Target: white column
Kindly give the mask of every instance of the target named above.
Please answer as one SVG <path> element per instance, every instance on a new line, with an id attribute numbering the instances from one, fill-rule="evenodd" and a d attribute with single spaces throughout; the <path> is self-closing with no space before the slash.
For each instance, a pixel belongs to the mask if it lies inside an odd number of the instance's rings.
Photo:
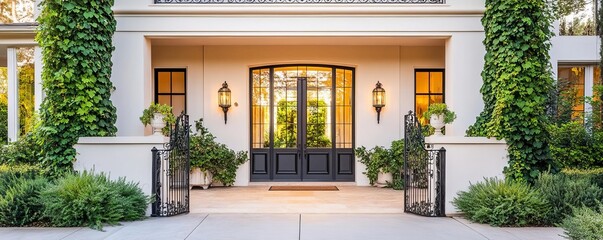
<path id="1" fill-rule="evenodd" d="M 18 78 L 17 59 L 16 48 L 7 48 L 7 55 L 8 89 L 8 136 L 9 142 L 13 142 L 17 140 L 19 131 L 19 96 L 18 92 L 19 86 Z"/>
<path id="2" fill-rule="evenodd" d="M 42 61 L 42 54 L 41 49 L 38 45 L 34 49 L 34 108 L 36 112 L 39 112 L 40 107 L 42 102 L 44 98 L 44 93 L 42 87 L 42 70 L 43 66 Z"/>
<path id="3" fill-rule="evenodd" d="M 584 92 L 584 96 L 582 97 L 593 97 L 594 77 L 594 69 L 595 65 L 585 66 Z M 591 105 L 587 100 L 584 104 L 584 110 L 585 116 L 591 115 L 589 114 L 592 113 L 592 107 Z"/>

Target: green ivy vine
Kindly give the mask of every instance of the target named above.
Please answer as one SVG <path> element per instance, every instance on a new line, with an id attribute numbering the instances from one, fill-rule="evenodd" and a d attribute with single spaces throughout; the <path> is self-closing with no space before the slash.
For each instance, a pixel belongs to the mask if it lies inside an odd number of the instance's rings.
<path id="1" fill-rule="evenodd" d="M 543 171 L 551 170 L 552 163 L 549 152 L 546 127 L 547 120 L 545 110 L 547 95 L 551 88 L 552 84 L 549 50 L 551 45 L 549 40 L 553 35 L 551 25 L 554 18 L 551 8 L 545 0 L 486 0 L 486 11 L 482 20 L 485 31 L 485 38 L 484 43 L 486 50 L 484 68 L 482 72 L 483 84 L 481 91 L 485 105 L 483 111 L 478 117 L 476 123 L 468 128 L 467 135 L 472 136 L 483 136 L 503 138 L 508 142 L 509 164 L 504 171 L 508 178 L 531 182 Z"/>
<path id="2" fill-rule="evenodd" d="M 73 145 L 77 143 L 79 136 L 110 136 L 115 134 L 117 130 L 115 126 L 116 116 L 116 110 L 110 99 L 111 92 L 113 86 L 110 80 L 112 64 L 111 57 L 113 49 L 112 38 L 116 24 L 111 8 L 114 0 L 87 0 L 75 1 L 53 0 L 43 0 L 40 4 L 42 10 L 38 19 L 39 29 L 36 39 L 42 49 L 44 67 L 42 72 L 43 90 L 47 94 L 42 104 L 40 115 L 42 122 L 41 131 L 44 139 L 43 150 L 45 154 L 44 163 L 53 172 L 58 173 L 70 170 L 75 156 Z"/>

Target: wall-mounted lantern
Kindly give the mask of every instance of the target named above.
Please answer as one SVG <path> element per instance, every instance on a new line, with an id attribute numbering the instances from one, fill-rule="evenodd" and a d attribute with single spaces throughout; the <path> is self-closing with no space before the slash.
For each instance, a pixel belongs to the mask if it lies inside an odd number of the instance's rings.
<path id="1" fill-rule="evenodd" d="M 382 84 L 378 81 L 375 88 L 374 88 L 372 92 L 373 102 L 373 107 L 375 107 L 377 114 L 377 118 L 378 124 L 380 121 L 380 113 L 382 108 L 385 107 L 385 91 L 382 87 Z"/>
<path id="2" fill-rule="evenodd" d="M 218 92 L 219 101 L 219 105 L 222 109 L 224 113 L 224 115 L 225 125 L 227 122 L 227 114 L 228 110 L 231 106 L 231 91 L 228 87 L 228 85 L 225 80 Z"/>

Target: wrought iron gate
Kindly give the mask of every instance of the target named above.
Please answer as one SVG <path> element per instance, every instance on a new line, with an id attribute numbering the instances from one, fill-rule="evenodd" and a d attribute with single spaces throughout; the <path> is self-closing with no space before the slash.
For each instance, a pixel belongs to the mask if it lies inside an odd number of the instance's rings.
<path id="1" fill-rule="evenodd" d="M 403 174 L 405 183 L 404 190 L 404 211 L 419 215 L 439 217 L 445 216 L 445 160 L 446 150 L 443 148 L 437 150 L 433 149 L 431 145 L 426 145 L 421 126 L 415 114 L 411 110 L 405 117 L 405 127 L 404 164 L 404 170 Z"/>
<path id="2" fill-rule="evenodd" d="M 189 139 L 190 126 L 189 124 L 188 115 L 183 113 L 177 118 L 175 126 L 172 130 L 170 136 L 170 141 L 164 145 L 164 149 L 159 150 L 156 148 L 152 148 L 152 194 L 154 194 L 154 201 L 152 204 L 152 212 L 151 216 L 158 217 L 171 216 L 189 212 L 189 172 L 190 168 Z"/>

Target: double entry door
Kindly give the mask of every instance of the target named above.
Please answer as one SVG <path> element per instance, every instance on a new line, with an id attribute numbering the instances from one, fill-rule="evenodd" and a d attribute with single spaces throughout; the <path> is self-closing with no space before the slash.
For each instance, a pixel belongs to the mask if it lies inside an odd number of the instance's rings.
<path id="1" fill-rule="evenodd" d="M 353 130 L 353 69 L 328 66 L 299 66 L 279 66 L 251 69 L 251 174 L 251 181 L 354 181 Z"/>

